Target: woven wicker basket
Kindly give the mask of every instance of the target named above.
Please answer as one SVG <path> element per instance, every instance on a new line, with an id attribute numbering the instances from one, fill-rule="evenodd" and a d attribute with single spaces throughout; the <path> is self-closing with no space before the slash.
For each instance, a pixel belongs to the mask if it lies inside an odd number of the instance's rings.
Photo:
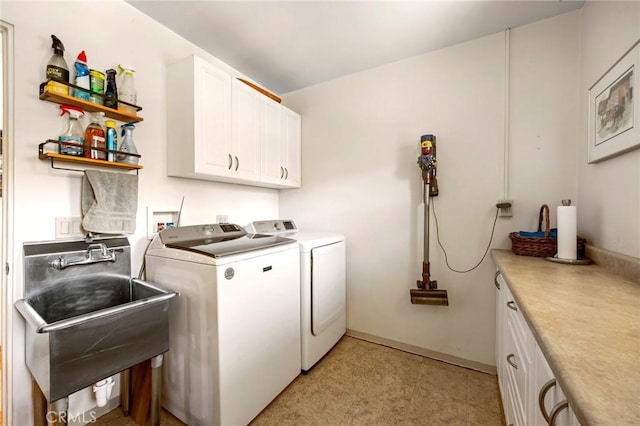
<path id="1" fill-rule="evenodd" d="M 523 256 L 546 257 L 552 257 L 556 255 L 557 251 L 557 237 L 549 237 L 550 230 L 549 209 L 548 205 L 545 204 L 541 206 L 539 213 L 538 232 L 542 231 L 543 214 L 544 214 L 545 228 L 543 237 L 524 237 L 519 235 L 519 232 L 513 232 L 509 234 L 512 244 L 512 250 L 514 254 Z M 577 236 L 577 250 L 578 258 L 584 258 L 586 239 Z"/>

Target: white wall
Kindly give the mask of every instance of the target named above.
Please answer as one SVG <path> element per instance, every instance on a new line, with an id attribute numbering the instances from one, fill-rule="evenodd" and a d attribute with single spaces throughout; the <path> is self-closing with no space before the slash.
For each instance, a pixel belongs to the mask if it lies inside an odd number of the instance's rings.
<path id="1" fill-rule="evenodd" d="M 54 216 L 80 216 L 80 184 L 82 174 L 51 169 L 48 162 L 37 159 L 37 145 L 49 138 L 56 138 L 62 130 L 62 122 L 58 115 L 58 105 L 38 100 L 38 86 L 44 80 L 45 66 L 52 52 L 50 34 L 56 34 L 67 48 L 65 58 L 71 68 L 80 49 L 86 51 L 90 67 L 104 70 L 118 63 L 133 64 L 137 70 L 136 87 L 144 121 L 137 126 L 134 136 L 144 169 L 140 171 L 137 231 L 131 236 L 133 273 L 137 275 L 146 243 L 146 206 L 179 209 L 181 197 L 185 196 L 182 225 L 215 221 L 215 214 L 228 214 L 230 221 L 243 225 L 253 220 L 277 216 L 278 192 L 275 190 L 166 177 L 166 126 L 173 118 L 166 116 L 165 65 L 196 52 L 216 63 L 213 58 L 124 2 L 10 2 L 2 1 L 2 19 L 15 25 L 15 140 L 11 141 L 15 156 L 15 209 L 14 214 L 15 258 L 12 263 L 14 300 L 21 298 L 23 288 L 21 246 L 23 242 L 52 239 L 55 235 Z M 28 371 L 24 363 L 23 321 L 9 299 L 7 308 L 13 312 L 14 340 L 9 348 L 13 363 L 13 387 L 8 390 L 13 402 L 11 424 L 29 424 L 31 420 L 31 385 Z"/>
<path id="2" fill-rule="evenodd" d="M 587 120 L 588 114 L 588 90 L 640 37 L 640 2 L 586 2 L 583 9 L 581 61 L 580 98 L 580 131 L 578 163 L 578 198 L 579 204 L 578 227 L 580 235 L 585 236 L 589 242 L 596 246 L 635 257 L 640 257 L 640 149 L 594 164 L 587 164 L 588 152 Z M 634 96 L 638 99 L 638 87 Z"/>
<path id="3" fill-rule="evenodd" d="M 431 275 L 449 294 L 450 307 L 411 305 L 409 291 L 420 277 L 422 254 L 422 184 L 417 163 L 420 135 L 430 133 L 437 135 L 440 194 L 435 200 L 442 240 L 453 268 L 468 269 L 480 259 L 488 241 L 498 200 L 502 195 L 505 76 L 505 36 L 501 33 L 338 79 L 285 95 L 284 100 L 303 116 L 303 188 L 280 194 L 280 216 L 295 218 L 301 227 L 331 230 L 347 235 L 347 327 L 353 330 L 485 364 L 494 365 L 494 297 L 492 261 L 486 259 L 479 268 L 469 274 L 455 274 L 446 268 L 441 250 L 436 246 L 435 223 L 431 218 Z M 539 205 L 575 196 L 577 122 L 579 27 L 579 11 L 511 30 L 511 196 L 515 201 L 513 219 L 499 219 L 493 246 L 509 248 L 508 232 L 535 227 Z"/>

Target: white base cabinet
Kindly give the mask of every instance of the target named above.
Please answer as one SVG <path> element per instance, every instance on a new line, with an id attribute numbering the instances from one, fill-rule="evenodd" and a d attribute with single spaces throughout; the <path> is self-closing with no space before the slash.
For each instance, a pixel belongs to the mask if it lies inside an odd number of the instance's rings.
<path id="1" fill-rule="evenodd" d="M 514 299 L 504 278 L 497 271 L 494 282 L 496 289 L 496 364 L 505 417 L 507 426 L 543 425 L 570 426 L 580 426 L 552 372 L 527 323 Z"/>
<path id="2" fill-rule="evenodd" d="M 300 187 L 301 129 L 299 115 L 248 86 L 231 75 L 195 55 L 192 55 L 167 67 L 168 116 L 167 129 L 168 175 L 172 176 L 276 188 L 291 188 Z"/>

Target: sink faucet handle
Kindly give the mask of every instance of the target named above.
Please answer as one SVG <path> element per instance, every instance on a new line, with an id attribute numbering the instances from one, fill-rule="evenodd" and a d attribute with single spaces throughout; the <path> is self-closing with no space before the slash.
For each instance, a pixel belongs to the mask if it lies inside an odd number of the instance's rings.
<path id="1" fill-rule="evenodd" d="M 65 257 L 61 255 L 56 259 L 51 262 L 51 266 L 56 269 L 61 269 L 59 270 L 66 268 L 67 264 Z"/>
<path id="2" fill-rule="evenodd" d="M 96 243 L 94 244 L 90 244 L 87 249 L 87 253 L 90 258 L 92 257 L 92 253 L 98 249 L 101 253 L 102 257 L 109 257 L 109 253 L 108 253 L 106 244 L 102 243 Z"/>

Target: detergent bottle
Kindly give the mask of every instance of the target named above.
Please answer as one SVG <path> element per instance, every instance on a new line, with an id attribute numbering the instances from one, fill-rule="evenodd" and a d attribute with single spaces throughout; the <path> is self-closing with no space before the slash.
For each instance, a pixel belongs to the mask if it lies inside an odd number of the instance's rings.
<path id="1" fill-rule="evenodd" d="M 75 81 L 75 85 L 86 90 L 82 90 L 74 89 L 74 97 L 84 100 L 90 100 L 90 83 L 89 68 L 87 62 L 85 51 L 83 49 L 78 56 L 74 65 L 75 70 L 76 74 Z"/>
<path id="2" fill-rule="evenodd" d="M 129 66 L 118 65 L 119 74 L 121 79 L 119 86 L 118 96 L 119 100 L 136 106 L 137 97 L 136 90 L 134 84 L 134 76 L 135 70 L 133 67 Z"/>
<path id="3" fill-rule="evenodd" d="M 103 150 L 107 149 L 105 132 L 102 125 L 102 121 L 104 116 L 104 112 L 98 112 L 90 114 L 90 123 L 85 130 L 85 157 L 88 158 L 102 160 L 107 160 L 107 153 Z M 90 149 L 92 148 L 101 148 L 99 149 Z"/>
<path id="4" fill-rule="evenodd" d="M 128 153 L 133 154 L 138 154 L 133 138 L 133 131 L 135 128 L 134 124 L 129 123 L 122 126 L 122 133 L 123 139 L 119 148 L 119 151 Z M 137 165 L 139 161 L 139 157 L 134 156 L 130 155 L 118 154 L 118 162 L 126 163 L 128 164 Z"/>
<path id="5" fill-rule="evenodd" d="M 83 110 L 77 107 L 68 105 L 60 105 L 61 116 L 66 116 L 66 124 L 64 132 L 58 137 L 60 143 L 58 148 L 60 154 L 82 157 L 84 154 L 84 132 L 79 119 L 84 115 Z"/>

